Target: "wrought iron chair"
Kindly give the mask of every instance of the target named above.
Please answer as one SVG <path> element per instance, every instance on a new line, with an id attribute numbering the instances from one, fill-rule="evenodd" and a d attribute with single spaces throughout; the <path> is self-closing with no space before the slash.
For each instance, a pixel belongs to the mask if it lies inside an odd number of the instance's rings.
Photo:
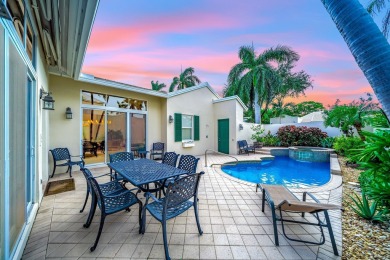
<path id="1" fill-rule="evenodd" d="M 64 166 L 68 167 L 67 171 L 65 172 L 69 172 L 70 177 L 72 177 L 72 167 L 76 165 L 80 166 L 80 168 L 84 167 L 85 161 L 84 163 L 83 157 L 79 155 L 77 156 L 71 156 L 69 152 L 68 148 L 57 148 L 49 150 L 53 156 L 53 160 L 54 166 L 52 174 L 50 177 L 52 178 L 54 175 L 57 166 L 61 166 L 60 167 Z M 72 157 L 76 157 L 80 158 L 80 160 L 74 161 L 72 161 Z M 64 162 L 60 163 L 62 162 L 60 161 L 66 161 Z"/>
<path id="2" fill-rule="evenodd" d="M 164 152 L 164 143 L 158 142 L 157 143 L 153 143 L 152 148 L 150 152 L 150 159 L 154 160 L 155 159 L 155 155 L 157 155 L 161 156 L 161 160 L 163 158 Z"/>
<path id="3" fill-rule="evenodd" d="M 181 154 L 177 154 L 174 152 L 166 152 L 163 157 L 162 162 L 164 164 L 170 165 L 171 166 L 176 167 L 176 164 L 178 159 L 180 155 Z"/>
<path id="4" fill-rule="evenodd" d="M 188 171 L 188 173 L 195 173 L 197 168 L 197 166 L 199 159 L 191 155 L 182 155 L 180 158 L 179 163 L 177 168 L 182 169 Z"/>
<path id="5" fill-rule="evenodd" d="M 87 221 L 84 225 L 85 228 L 88 228 L 92 222 L 96 209 L 96 205 L 98 205 L 101 211 L 100 222 L 98 233 L 94 245 L 90 249 L 90 251 L 94 251 L 96 248 L 100 238 L 104 224 L 105 219 L 107 215 L 110 215 L 129 208 L 133 205 L 139 203 L 139 221 L 140 227 L 139 231 L 141 234 L 141 223 L 142 203 L 131 190 L 124 190 L 123 192 L 114 194 L 104 195 L 100 186 L 94 178 L 87 178 L 93 191 L 93 199 L 91 209 Z"/>
<path id="6" fill-rule="evenodd" d="M 197 166 L 199 159 L 191 155 L 182 155 L 180 158 L 179 163 L 177 168 L 180 169 L 185 170 L 190 174 L 196 173 Z M 169 183 L 170 182 L 174 180 L 174 178 L 170 178 L 164 181 L 164 187 L 168 187 Z M 166 192 L 163 188 L 162 190 L 165 196 Z M 175 179 L 177 179 L 184 176 L 178 176 L 180 177 L 176 177 Z"/>
<path id="7" fill-rule="evenodd" d="M 101 184 L 99 184 L 101 190 L 104 195 L 114 194 L 116 193 L 120 193 L 127 190 L 121 183 L 116 180 L 113 181 Z M 97 176 L 93 176 L 89 169 L 84 168 L 80 168 L 86 180 L 87 184 L 87 189 L 85 201 L 83 206 L 79 213 L 83 212 L 86 206 L 90 192 L 92 197 L 93 196 L 92 191 L 92 189 L 89 182 L 88 183 L 88 178 L 98 178 L 110 175 L 109 173 Z"/>
<path id="8" fill-rule="evenodd" d="M 112 163 L 122 161 L 130 161 L 134 160 L 134 154 L 131 152 L 116 152 L 118 153 L 111 154 L 109 155 L 110 163 Z M 113 170 L 111 169 L 110 168 L 111 180 L 115 179 L 119 181 L 127 182 L 120 176 L 115 172 L 113 174 Z"/>
<path id="9" fill-rule="evenodd" d="M 174 218 L 183 213 L 193 206 L 194 208 L 195 216 L 199 234 L 202 236 L 203 232 L 200 225 L 198 213 L 198 189 L 201 176 L 204 172 L 189 175 L 169 183 L 165 198 L 158 199 L 149 192 L 145 193 L 146 201 L 142 213 L 142 224 L 141 233 L 145 233 L 146 225 L 146 210 L 148 210 L 151 215 L 162 224 L 163 232 L 163 238 L 165 254 L 165 258 L 169 260 L 170 259 L 169 254 L 167 236 L 167 220 Z M 153 202 L 149 204 L 149 199 L 153 199 Z"/>

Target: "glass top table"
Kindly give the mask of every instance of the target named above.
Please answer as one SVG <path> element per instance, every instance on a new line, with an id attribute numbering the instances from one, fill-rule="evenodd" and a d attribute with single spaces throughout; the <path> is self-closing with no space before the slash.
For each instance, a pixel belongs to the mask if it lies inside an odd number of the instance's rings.
<path id="1" fill-rule="evenodd" d="M 146 159 L 141 159 L 137 160 L 125 161 L 120 162 L 108 163 L 108 167 L 115 171 L 119 174 L 126 180 L 135 186 L 140 188 L 147 184 L 160 182 L 164 182 L 166 179 L 179 176 L 188 173 L 188 171 L 184 170 L 168 165 L 156 162 L 157 161 Z"/>

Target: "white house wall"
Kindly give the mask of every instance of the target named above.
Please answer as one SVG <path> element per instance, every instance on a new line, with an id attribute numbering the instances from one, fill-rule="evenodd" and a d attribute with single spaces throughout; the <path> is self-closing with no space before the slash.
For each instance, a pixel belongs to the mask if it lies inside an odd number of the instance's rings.
<path id="1" fill-rule="evenodd" d="M 82 119 L 81 108 L 81 91 L 83 90 L 100 93 L 118 96 L 133 98 L 147 101 L 147 108 L 148 112 L 147 116 L 146 129 L 147 148 L 148 150 L 153 142 L 161 141 L 162 137 L 161 133 L 162 121 L 161 111 L 162 103 L 166 101 L 162 98 L 104 86 L 77 81 L 73 79 L 50 75 L 50 90 L 55 101 L 55 110 L 50 112 L 50 143 L 48 149 L 59 147 L 67 147 L 72 155 L 77 155 L 81 154 L 81 123 Z M 65 118 L 66 107 L 70 107 L 73 113 L 73 119 L 70 120 Z M 49 167 L 51 172 L 53 166 L 51 156 L 49 156 Z M 58 171 L 65 170 L 60 168 Z M 47 149 L 46 153 L 50 153 Z"/>
<path id="2" fill-rule="evenodd" d="M 215 127 L 214 132 L 215 138 L 214 142 L 215 150 L 218 150 L 218 119 L 229 119 L 229 154 L 237 154 L 238 150 L 237 151 L 238 129 L 238 125 L 243 122 L 243 109 L 241 105 L 234 99 L 229 100 L 222 102 L 214 103 L 214 121 Z"/>
<path id="3" fill-rule="evenodd" d="M 206 149 L 214 149 L 214 126 L 215 124 L 213 114 L 213 105 L 212 101 L 217 97 L 207 88 L 203 88 L 189 92 L 169 98 L 167 101 L 167 121 L 170 114 L 173 118 L 175 113 L 178 113 L 190 115 L 199 115 L 199 122 L 200 140 L 195 142 L 195 147 L 182 148 L 182 142 L 175 142 L 174 137 L 174 123 L 167 124 L 167 151 L 175 151 L 176 153 L 183 154 L 199 155 L 204 154 Z"/>

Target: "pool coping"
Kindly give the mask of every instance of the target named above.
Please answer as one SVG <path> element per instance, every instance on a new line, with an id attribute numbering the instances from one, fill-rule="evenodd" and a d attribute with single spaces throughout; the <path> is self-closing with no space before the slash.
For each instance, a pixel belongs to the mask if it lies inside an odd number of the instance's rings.
<path id="1" fill-rule="evenodd" d="M 298 193 L 307 192 L 311 192 L 316 193 L 314 192 L 329 191 L 335 189 L 342 186 L 342 179 L 341 170 L 337 157 L 331 155 L 330 159 L 331 175 L 330 180 L 324 185 L 306 188 L 289 188 L 290 191 Z M 218 164 L 219 165 L 212 165 L 211 168 L 218 174 L 235 182 L 246 185 L 251 186 L 255 188 L 257 184 L 239 179 L 228 174 L 221 170 L 222 165 Z M 273 158 L 276 156 L 269 155 L 262 157 L 257 160 L 251 160 L 229 161 L 223 164 L 233 163 L 252 162 L 261 161 L 267 158 Z"/>

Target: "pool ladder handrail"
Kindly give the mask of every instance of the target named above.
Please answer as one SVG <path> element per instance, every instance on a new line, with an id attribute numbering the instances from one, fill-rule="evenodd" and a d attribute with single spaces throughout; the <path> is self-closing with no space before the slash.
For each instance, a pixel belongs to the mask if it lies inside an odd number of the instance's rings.
<path id="1" fill-rule="evenodd" d="M 207 158 L 207 152 L 211 152 L 227 156 L 228 157 L 230 157 L 236 160 L 237 163 L 239 161 L 236 157 L 223 153 L 210 149 L 206 149 L 208 150 L 205 150 L 205 167 L 208 167 Z"/>

